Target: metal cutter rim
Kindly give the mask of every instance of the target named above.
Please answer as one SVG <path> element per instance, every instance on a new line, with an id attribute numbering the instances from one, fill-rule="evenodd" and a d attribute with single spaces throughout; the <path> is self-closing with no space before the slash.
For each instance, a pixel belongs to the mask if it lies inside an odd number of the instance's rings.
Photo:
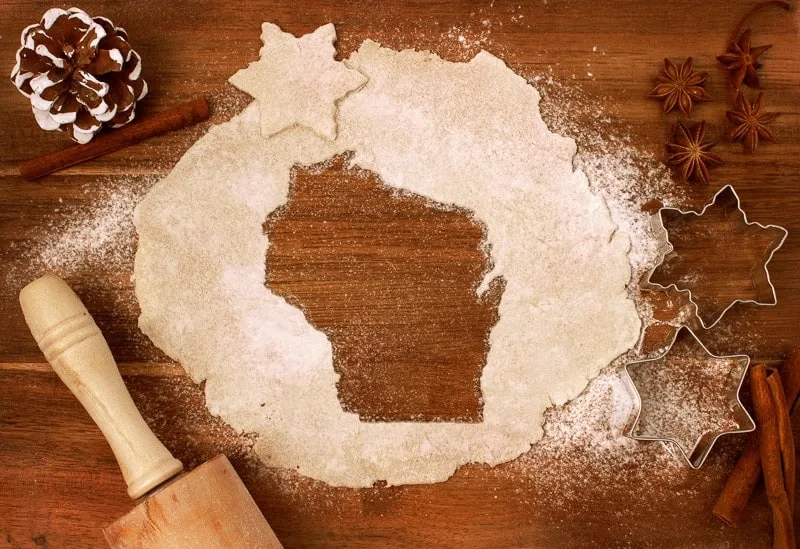
<path id="1" fill-rule="evenodd" d="M 654 267 L 650 269 L 641 286 L 645 290 L 654 288 L 663 291 L 674 290 L 680 293 L 687 293 L 689 302 L 695 307 L 695 315 L 703 329 L 707 330 L 718 324 L 727 312 L 738 303 L 748 303 L 763 306 L 774 306 L 778 303 L 775 288 L 771 280 L 768 266 L 776 251 L 781 248 L 788 236 L 788 230 L 781 226 L 772 224 L 766 225 L 748 220 L 746 212 L 742 209 L 740 197 L 733 186 L 729 184 L 717 191 L 710 202 L 706 203 L 699 212 L 691 209 L 685 210 L 673 207 L 661 207 L 652 219 L 657 238 L 662 241 L 662 248 L 659 252 L 659 258 Z M 669 238 L 669 234 L 663 224 L 662 212 L 666 210 L 676 211 L 682 215 L 694 214 L 702 217 L 710 207 L 716 204 L 718 197 L 725 192 L 730 192 L 735 200 L 737 210 L 741 213 L 745 226 L 757 226 L 763 229 L 777 229 L 783 232 L 783 236 L 774 247 L 763 262 L 763 268 L 772 299 L 765 302 L 752 299 L 735 299 L 724 308 L 713 321 L 707 324 L 701 315 L 699 305 L 695 300 L 691 290 L 684 288 L 680 288 L 674 283 L 665 286 L 651 281 L 653 274 L 663 263 L 667 255 L 675 249 Z"/>
<path id="2" fill-rule="evenodd" d="M 687 326 L 681 326 L 675 333 L 672 339 L 664 352 L 654 357 L 626 363 L 624 369 L 628 382 L 632 388 L 635 396 L 635 406 L 636 412 L 634 421 L 624 430 L 624 435 L 634 440 L 649 441 L 671 442 L 679 451 L 691 468 L 696 469 L 702 467 L 716 442 L 720 437 L 733 434 L 748 433 L 754 431 L 756 427 L 754 420 L 742 403 L 740 397 L 740 391 L 749 368 L 750 360 L 749 355 L 716 355 L 708 350 L 692 329 Z M 635 435 L 634 432 L 639 423 L 642 411 L 642 399 L 628 369 L 632 365 L 653 362 L 661 359 L 667 356 L 683 330 L 687 331 L 692 338 L 699 344 L 708 357 L 720 359 L 745 359 L 743 371 L 735 391 L 735 399 L 749 425 L 733 430 L 719 432 L 709 441 L 701 451 L 699 458 L 692 461 L 691 457 L 701 444 L 702 436 L 697 439 L 688 456 L 677 439 L 669 437 L 663 437 Z"/>

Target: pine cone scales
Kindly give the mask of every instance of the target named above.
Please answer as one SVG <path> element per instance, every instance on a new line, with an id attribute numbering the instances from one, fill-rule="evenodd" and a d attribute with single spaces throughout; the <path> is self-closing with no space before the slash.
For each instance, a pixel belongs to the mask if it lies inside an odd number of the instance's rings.
<path id="1" fill-rule="evenodd" d="M 11 78 L 18 90 L 30 99 L 36 120 L 42 129 L 67 131 L 76 142 L 87 143 L 103 126 L 120 127 L 134 119 L 136 102 L 147 94 L 147 84 L 141 77 L 141 58 L 129 45 L 126 32 L 104 17 L 91 17 L 77 7 L 66 10 L 54 8 L 47 11 L 39 22 L 24 29 Z"/>

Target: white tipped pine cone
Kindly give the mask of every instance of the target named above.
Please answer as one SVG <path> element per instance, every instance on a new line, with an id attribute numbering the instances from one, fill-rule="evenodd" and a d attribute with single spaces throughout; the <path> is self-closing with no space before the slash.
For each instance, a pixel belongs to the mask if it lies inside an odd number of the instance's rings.
<path id="1" fill-rule="evenodd" d="M 88 143 L 104 125 L 114 128 L 124 125 L 134 119 L 136 102 L 146 96 L 148 88 L 141 76 L 141 58 L 129 45 L 126 32 L 104 17 L 91 17 L 78 8 L 62 9 L 54 8 L 47 11 L 39 22 L 24 29 L 21 36 L 21 46 L 16 55 L 16 64 L 10 77 L 22 94 L 30 98 L 35 118 L 42 129 L 67 131 L 78 143 Z"/>

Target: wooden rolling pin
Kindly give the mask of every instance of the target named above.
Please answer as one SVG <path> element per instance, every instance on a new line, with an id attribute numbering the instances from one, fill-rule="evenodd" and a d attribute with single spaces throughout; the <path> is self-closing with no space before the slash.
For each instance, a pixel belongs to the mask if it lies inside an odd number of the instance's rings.
<path id="1" fill-rule="evenodd" d="M 81 301 L 63 280 L 53 275 L 46 275 L 25 287 L 20 294 L 20 301 L 26 321 L 39 346 L 57 374 L 78 399 L 104 434 L 118 462 L 128 488 L 128 495 L 134 499 L 150 494 L 129 513 L 103 530 L 111 548 L 257 548 L 274 549 L 282 547 L 242 482 L 224 455 L 217 456 L 190 472 L 175 478 L 184 467 L 154 435 L 136 408 L 124 384 L 106 341 Z"/>

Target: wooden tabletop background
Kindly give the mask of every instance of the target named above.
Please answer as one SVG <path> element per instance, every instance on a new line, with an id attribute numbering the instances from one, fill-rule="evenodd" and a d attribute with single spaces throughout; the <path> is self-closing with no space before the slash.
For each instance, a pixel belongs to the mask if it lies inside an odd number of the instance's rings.
<path id="1" fill-rule="evenodd" d="M 189 468 L 226 452 L 286 547 L 613 547 L 770 547 L 770 513 L 760 486 L 739 529 L 723 527 L 710 515 L 710 507 L 734 460 L 742 438 L 724 439 L 701 471 L 684 471 L 666 481 L 653 470 L 630 471 L 620 465 L 614 476 L 596 474 L 591 466 L 572 470 L 556 458 L 542 461 L 535 478 L 559 475 L 559 484 L 527 480 L 513 467 L 466 466 L 447 482 L 434 485 L 340 489 L 261 465 L 250 453 L 246 439 L 206 412 L 201 389 L 138 332 L 132 286 L 133 237 L 122 231 L 129 244 L 124 258 L 106 261 L 88 257 L 86 263 L 60 272 L 82 297 L 104 331 L 135 400 L 152 428 Z M 721 136 L 731 93 L 713 57 L 723 50 L 736 19 L 753 4 L 743 0 L 649 2 L 613 0 L 594 2 L 547 0 L 539 2 L 399 1 L 349 2 L 307 0 L 242 2 L 84 2 L 80 7 L 125 27 L 144 61 L 144 74 L 152 91 L 141 107 L 142 116 L 206 93 L 211 99 L 215 122 L 231 117 L 248 99 L 226 84 L 226 78 L 257 56 L 261 21 L 272 21 L 298 36 L 330 21 L 337 25 L 339 55 L 346 56 L 368 37 L 393 48 L 429 49 L 451 60 L 466 60 L 482 47 L 498 54 L 523 76 L 547 75 L 582 88 L 586 97 L 604 104 L 613 126 L 631 134 L 637 146 L 662 158 L 671 118 L 661 116 L 658 103 L 645 98 L 663 57 L 694 57 L 698 69 L 711 71 L 709 89 L 715 100 L 696 109 L 695 117 L 709 120 L 711 136 Z M 164 136 L 30 184 L 16 175 L 20 161 L 69 144 L 64 134 L 42 132 L 35 124 L 27 100 L 8 81 L 0 82 L 0 253 L 0 433 L 0 547 L 103 547 L 101 528 L 132 508 L 111 451 L 83 409 L 50 370 L 27 330 L 16 301 L 19 288 L 44 270 L 31 260 L 68 219 L 88 209 L 110 191 L 149 185 L 169 170 L 207 125 Z M 674 183 L 685 207 L 698 207 L 726 183 L 734 184 L 751 219 L 786 226 L 790 236 L 769 266 L 780 303 L 775 308 L 735 307 L 704 339 L 715 351 L 748 353 L 758 360 L 778 360 L 800 343 L 800 143 L 800 39 L 798 11 L 765 10 L 752 21 L 756 43 L 775 44 L 765 56 L 762 72 L 768 108 L 784 113 L 773 125 L 778 142 L 748 157 L 735 143 L 718 145 L 727 164 L 714 171 L 710 187 Z M 473 383 L 487 349 L 478 343 L 493 319 L 496 294 L 479 304 L 462 290 L 481 268 L 480 228 L 461 214 L 435 216 L 412 200 L 395 212 L 399 246 L 410 253 L 424 245 L 414 238 L 414 227 L 435 228 L 440 253 L 423 268 L 450 273 L 454 282 L 397 328 L 414 335 L 419 344 L 402 354 L 383 347 L 384 379 L 404 384 L 393 408 L 364 393 L 374 372 L 359 371 L 360 356 L 340 357 L 337 368 L 350 380 L 341 386 L 343 406 L 375 418 L 448 417 L 464 421 L 480 421 L 479 388 Z M 347 310 L 335 307 L 341 284 L 379 280 L 388 293 L 382 301 L 362 295 L 361 310 L 389 319 L 393 307 L 417 297 L 392 269 L 361 272 L 355 280 L 343 269 L 325 278 L 297 270 L 305 242 L 292 229 L 292 223 L 308 223 L 325 178 L 333 178 L 333 216 L 352 192 L 345 170 L 334 168 L 325 175 L 299 176 L 291 211 L 270 222 L 275 234 L 275 266 L 267 283 L 290 300 L 297 299 L 333 338 L 350 338 Z M 21 30 L 52 6 L 47 3 L 0 0 L 0 73 L 10 74 Z M 455 388 L 443 406 L 436 376 L 413 359 L 431 348 L 433 338 L 462 340 L 438 358 L 437 369 L 464 363 L 463 370 L 449 368 Z M 315 233 L 312 222 L 307 238 L 326 238 L 333 257 L 338 247 L 358 247 L 358 240 Z M 368 181 L 358 180 L 377 208 L 390 199 Z M 362 238 L 374 238 L 376 219 L 361 219 Z M 427 335 L 423 325 L 430 314 L 441 320 L 437 334 Z M 455 302 L 467 321 L 446 323 Z M 721 258 L 738 251 L 715 249 L 712 238 L 707 251 Z M 590 128 L 595 122 L 588 113 L 575 113 Z"/>

